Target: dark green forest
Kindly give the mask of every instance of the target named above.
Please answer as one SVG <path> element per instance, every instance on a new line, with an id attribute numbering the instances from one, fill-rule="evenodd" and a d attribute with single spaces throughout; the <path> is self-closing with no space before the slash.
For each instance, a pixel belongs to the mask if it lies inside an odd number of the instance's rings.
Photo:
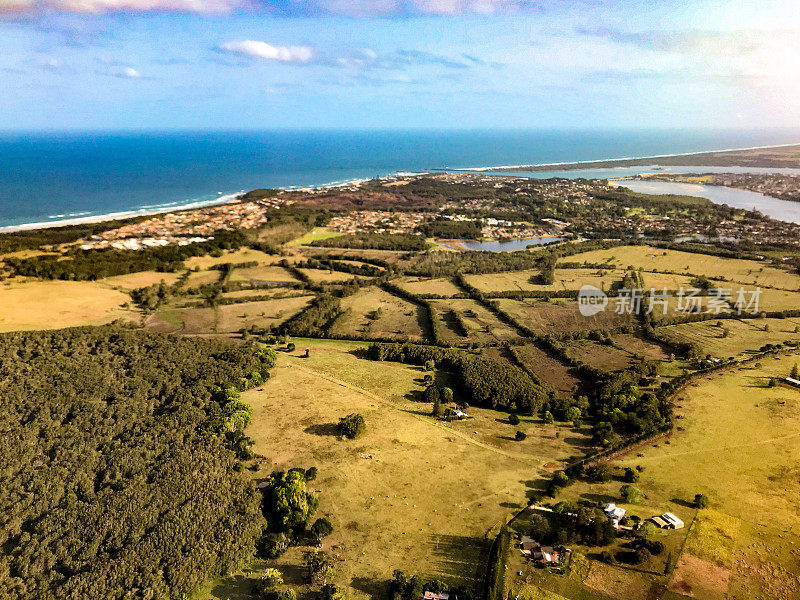
<path id="1" fill-rule="evenodd" d="M 251 554 L 264 526 L 260 496 L 251 478 L 239 469 L 237 456 L 250 408 L 231 397 L 267 377 L 275 359 L 274 352 L 248 345 L 202 339 L 178 339 L 112 326 L 44 332 L 15 333 L 0 335 L 0 454 L 3 458 L 0 481 L 0 597 L 29 599 L 174 598 L 190 593 L 208 579 L 231 570 Z"/>

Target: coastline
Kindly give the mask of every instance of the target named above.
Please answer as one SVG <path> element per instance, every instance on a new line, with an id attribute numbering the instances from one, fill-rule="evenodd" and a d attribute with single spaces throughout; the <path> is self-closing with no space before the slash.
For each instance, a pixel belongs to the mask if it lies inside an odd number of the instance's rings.
<path id="1" fill-rule="evenodd" d="M 203 208 L 238 202 L 245 194 L 245 190 L 232 194 L 224 194 L 215 199 L 189 202 L 184 204 L 180 203 L 172 203 L 168 205 L 141 208 L 94 215 L 78 216 L 50 221 L 42 221 L 25 223 L 13 225 L 0 226 L 0 234 L 70 226 L 83 224 L 108 222 L 138 217 L 149 216 Z M 307 192 L 317 190 L 333 189 L 363 183 L 369 179 L 359 178 L 357 179 L 339 181 L 308 187 L 291 186 L 276 188 L 289 192 Z"/>
<path id="2" fill-rule="evenodd" d="M 590 168 L 623 168 L 627 166 L 647 166 L 647 162 L 643 165 L 637 161 L 648 161 L 656 159 L 669 159 L 704 156 L 787 148 L 800 147 L 800 142 L 793 143 L 735 148 L 694 152 L 663 154 L 643 156 L 636 156 L 563 162 L 492 166 L 457 168 L 447 169 L 452 172 L 486 172 L 525 171 L 540 172 L 545 171 L 576 170 Z M 714 166 L 712 165 L 696 165 L 700 166 Z M 634 160 L 636 164 L 629 164 Z M 732 165 L 718 165 L 723 167 Z"/>
<path id="3" fill-rule="evenodd" d="M 664 166 L 669 166 L 669 160 L 682 159 L 690 157 L 713 157 L 720 158 L 717 165 L 685 163 L 689 166 L 718 166 L 722 168 L 736 166 L 731 163 L 725 164 L 725 154 L 734 157 L 741 153 L 797 148 L 795 164 L 800 163 L 800 143 L 789 143 L 763 146 L 757 146 L 698 152 L 664 154 L 634 157 L 520 165 L 487 166 L 468 168 L 445 168 L 422 172 L 399 170 L 386 176 L 398 177 L 420 175 L 427 173 L 502 173 L 524 170 L 535 172 L 545 172 L 553 170 L 569 171 L 590 168 L 620 168 L 658 164 L 650 161 L 668 159 Z M 193 201 L 183 204 L 178 202 L 167 205 L 140 208 L 95 215 L 77 216 L 49 221 L 40 221 L 0 226 L 0 234 L 120 220 L 136 217 L 163 214 L 176 211 L 190 210 L 236 202 L 244 195 L 244 191 L 233 194 L 226 194 L 210 200 Z M 370 179 L 361 177 L 347 180 L 342 180 L 311 186 L 288 186 L 277 188 L 289 192 L 308 192 L 318 190 L 326 190 L 362 184 Z"/>

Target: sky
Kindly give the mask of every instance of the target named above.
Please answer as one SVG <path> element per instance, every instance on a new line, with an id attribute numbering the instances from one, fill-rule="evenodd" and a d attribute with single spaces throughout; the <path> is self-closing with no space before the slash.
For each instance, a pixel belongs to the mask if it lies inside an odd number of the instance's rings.
<path id="1" fill-rule="evenodd" d="M 521 128 L 554 129 L 621 128 L 751 128 L 796 126 L 800 119 L 800 15 L 795 0 L 574 0 L 0 0 L 0 130 L 351 128 Z"/>

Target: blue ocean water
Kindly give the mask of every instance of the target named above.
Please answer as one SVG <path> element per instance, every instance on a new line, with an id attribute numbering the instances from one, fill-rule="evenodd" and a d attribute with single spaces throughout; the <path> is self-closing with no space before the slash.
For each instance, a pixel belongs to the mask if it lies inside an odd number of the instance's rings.
<path id="1" fill-rule="evenodd" d="M 306 187 L 410 171 L 545 163 L 681 153 L 800 142 L 800 130 L 726 131 L 435 131 L 322 131 L 74 133 L 0 134 L 0 228 L 31 223 L 50 223 L 82 217 L 151 211 L 214 201 L 221 196 L 259 187 Z"/>

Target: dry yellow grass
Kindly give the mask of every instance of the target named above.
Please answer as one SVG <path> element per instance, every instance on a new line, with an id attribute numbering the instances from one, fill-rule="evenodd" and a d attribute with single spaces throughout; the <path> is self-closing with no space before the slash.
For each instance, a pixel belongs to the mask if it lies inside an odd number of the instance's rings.
<path id="1" fill-rule="evenodd" d="M 0 331 L 47 329 L 53 329 L 83 325 L 99 325 L 121 318 L 135 319 L 137 314 L 121 307 L 131 300 L 128 295 L 95 282 L 11 280 L 0 285 Z"/>
<path id="2" fill-rule="evenodd" d="M 134 273 L 110 277 L 98 281 L 98 283 L 114 288 L 118 288 L 126 291 L 138 288 L 146 287 L 163 281 L 168 285 L 175 283 L 181 274 L 177 273 L 160 273 L 152 271 L 146 271 L 144 272 Z"/>
<path id="3" fill-rule="evenodd" d="M 563 258 L 560 262 L 577 262 L 602 263 L 607 261 L 625 270 L 630 267 L 648 270 L 664 270 L 721 279 L 745 285 L 774 287 L 793 291 L 800 289 L 800 276 L 781 269 L 750 260 L 721 258 L 708 255 L 655 248 L 647 246 L 624 246 L 605 250 L 593 251 Z"/>

